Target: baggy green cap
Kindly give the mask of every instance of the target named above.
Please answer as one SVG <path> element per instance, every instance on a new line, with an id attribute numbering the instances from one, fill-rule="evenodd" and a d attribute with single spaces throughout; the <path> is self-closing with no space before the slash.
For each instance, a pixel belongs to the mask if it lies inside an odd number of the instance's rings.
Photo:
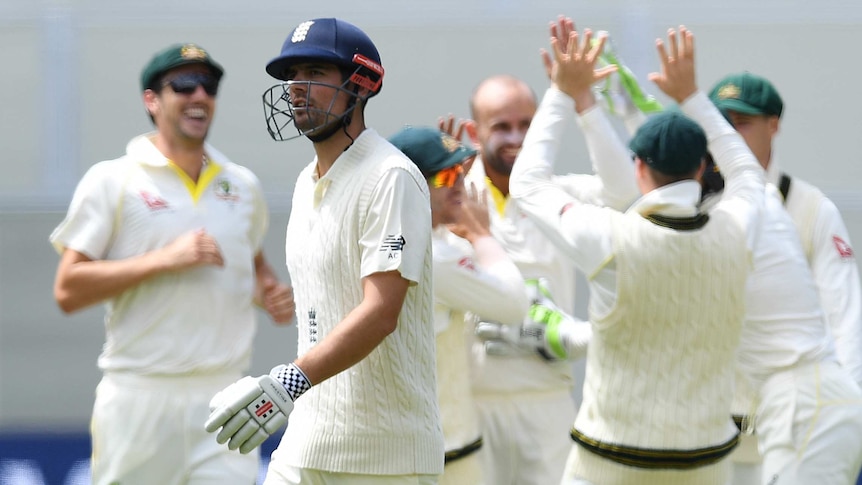
<path id="1" fill-rule="evenodd" d="M 476 154 L 477 150 L 466 147 L 455 138 L 435 128 L 407 126 L 390 137 L 389 141 L 411 159 L 423 174 L 427 177 L 447 168 L 463 162 L 466 158 Z"/>
<path id="2" fill-rule="evenodd" d="M 161 75 L 170 70 L 184 65 L 195 64 L 201 64 L 207 66 L 216 78 L 221 79 L 224 72 L 222 66 L 210 57 L 206 50 L 192 43 L 174 44 L 156 53 L 142 71 L 141 76 L 141 83 L 142 91 L 149 89 L 155 89 L 154 83 L 158 80 Z"/>
<path id="3" fill-rule="evenodd" d="M 705 133 L 699 125 L 676 110 L 670 110 L 652 116 L 639 128 L 629 143 L 630 148 L 638 158 L 657 171 L 669 175 L 681 175 L 695 171 L 700 165 L 707 151 L 707 142 Z"/>
<path id="4" fill-rule="evenodd" d="M 783 101 L 774 86 L 766 79 L 748 72 L 729 75 L 718 82 L 709 94 L 711 100 L 725 115 L 728 110 L 750 115 L 781 116 L 783 109 Z"/>

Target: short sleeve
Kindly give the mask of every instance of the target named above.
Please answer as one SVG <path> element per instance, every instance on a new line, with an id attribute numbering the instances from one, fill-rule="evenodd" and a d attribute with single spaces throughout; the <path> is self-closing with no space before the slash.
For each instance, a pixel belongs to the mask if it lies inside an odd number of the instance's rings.
<path id="1" fill-rule="evenodd" d="M 108 252 L 114 227 L 120 188 L 116 187 L 123 181 L 111 180 L 110 173 L 103 164 L 97 164 L 89 169 L 77 186 L 65 218 L 53 231 L 49 240 L 57 252 L 61 253 L 67 248 L 77 251 L 94 260 L 104 259 Z"/>
<path id="2" fill-rule="evenodd" d="M 427 188 L 420 185 L 412 175 L 402 168 L 394 168 L 385 172 L 378 182 L 371 196 L 364 225 L 360 228 L 361 274 L 363 278 L 373 273 L 397 270 L 406 279 L 414 283 L 418 283 L 425 268 L 425 259 L 429 254 L 431 226 L 431 215 L 430 204 Z"/>

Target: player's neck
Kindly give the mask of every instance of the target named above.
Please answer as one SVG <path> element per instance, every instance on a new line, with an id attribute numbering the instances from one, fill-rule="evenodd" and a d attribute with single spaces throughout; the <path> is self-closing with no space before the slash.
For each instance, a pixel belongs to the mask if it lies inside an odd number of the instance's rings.
<path id="1" fill-rule="evenodd" d="M 365 128 L 364 124 L 351 123 L 346 130 L 339 130 L 325 140 L 314 142 L 314 149 L 317 156 L 317 172 L 319 177 L 323 177 L 335 163 L 339 156 L 349 148 Z"/>
<path id="2" fill-rule="evenodd" d="M 503 196 L 508 197 L 509 193 L 509 182 L 510 178 L 509 175 L 505 175 L 488 169 L 487 165 L 485 168 L 487 177 L 491 180 L 491 182 L 500 192 Z"/>
<path id="3" fill-rule="evenodd" d="M 203 166 L 205 154 L 204 145 L 203 141 L 192 143 L 182 143 L 172 142 L 163 136 L 156 136 L 153 141 L 157 149 L 168 159 L 184 171 L 190 178 L 196 182 L 199 176 Z"/>

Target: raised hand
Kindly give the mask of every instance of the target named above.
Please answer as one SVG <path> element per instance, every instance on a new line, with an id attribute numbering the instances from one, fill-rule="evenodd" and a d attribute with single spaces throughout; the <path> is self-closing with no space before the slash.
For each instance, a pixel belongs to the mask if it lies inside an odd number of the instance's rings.
<path id="1" fill-rule="evenodd" d="M 469 141 L 475 148 L 479 148 L 479 144 L 475 120 L 469 119 L 456 119 L 452 113 L 444 117 L 438 118 L 438 128 L 443 132 L 451 136 L 457 140 L 463 142 L 462 137 L 466 134 Z"/>
<path id="2" fill-rule="evenodd" d="M 695 59 L 694 34 L 684 26 L 680 26 L 678 34 L 674 29 L 669 29 L 667 45 L 660 39 L 655 40 L 661 66 L 660 72 L 649 73 L 648 78 L 652 81 L 666 94 L 680 104 L 697 91 L 695 72 Z"/>
<path id="3" fill-rule="evenodd" d="M 474 120 L 470 119 L 456 119 L 452 113 L 446 116 L 438 118 L 438 128 L 443 132 L 451 136 L 466 146 L 471 146 L 475 149 L 481 152 L 481 143 L 479 142 L 476 124 Z M 472 157 L 463 163 L 465 173 L 469 171 L 476 157 Z M 469 144 L 465 143 L 463 138 L 466 133 Z"/>
<path id="4" fill-rule="evenodd" d="M 487 196 L 486 191 L 479 191 L 472 182 L 467 189 L 461 207 L 457 221 L 447 225 L 447 228 L 454 234 L 471 242 L 482 237 L 490 235 L 490 217 L 488 213 Z"/>
<path id="5" fill-rule="evenodd" d="M 557 39 L 559 45 L 563 48 L 567 48 L 569 35 L 573 32 L 576 32 L 574 24 L 571 18 L 560 15 L 555 23 L 553 20 L 549 25 L 550 34 L 552 39 Z M 554 63 L 552 58 L 546 49 L 542 48 L 540 52 L 546 71 L 549 80 L 553 81 L 554 77 Z"/>
<path id="6" fill-rule="evenodd" d="M 542 53 L 546 71 L 549 75 L 554 85 L 575 100 L 578 111 L 582 111 L 593 105 L 595 101 L 591 88 L 593 84 L 608 77 L 617 70 L 617 65 L 609 65 L 596 69 L 596 63 L 607 39 L 606 33 L 601 33 L 594 44 L 592 40 L 593 34 L 590 29 L 585 29 L 581 37 L 574 28 L 574 23 L 569 18 L 560 18 L 557 23 L 551 25 L 551 37 L 550 41 L 554 60 L 550 60 L 548 54 Z"/>

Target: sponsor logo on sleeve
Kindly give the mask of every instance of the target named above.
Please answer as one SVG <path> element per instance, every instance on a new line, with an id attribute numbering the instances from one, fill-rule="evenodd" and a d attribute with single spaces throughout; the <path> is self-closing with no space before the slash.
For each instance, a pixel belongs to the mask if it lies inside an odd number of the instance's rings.
<path id="1" fill-rule="evenodd" d="M 854 253 L 852 247 L 840 237 L 836 235 L 833 235 L 832 239 L 838 253 L 841 258 L 845 258 L 849 259 L 854 257 Z"/>
<path id="2" fill-rule="evenodd" d="M 406 241 L 401 234 L 396 235 L 387 235 L 384 239 L 379 251 L 388 251 L 388 259 L 392 260 L 399 257 L 406 243 Z"/>

